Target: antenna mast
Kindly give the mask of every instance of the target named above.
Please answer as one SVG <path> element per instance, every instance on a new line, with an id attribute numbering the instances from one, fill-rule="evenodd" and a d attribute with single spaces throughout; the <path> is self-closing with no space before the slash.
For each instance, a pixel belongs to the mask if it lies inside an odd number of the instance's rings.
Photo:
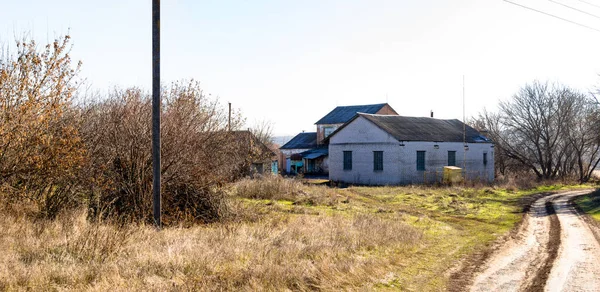
<path id="1" fill-rule="evenodd" d="M 467 149 L 466 138 L 466 127 L 465 108 L 465 76 L 463 73 L 463 90 L 462 94 L 463 108 L 463 169 L 465 173 L 465 179 L 467 174 L 466 171 L 466 152 L 468 148 Z"/>

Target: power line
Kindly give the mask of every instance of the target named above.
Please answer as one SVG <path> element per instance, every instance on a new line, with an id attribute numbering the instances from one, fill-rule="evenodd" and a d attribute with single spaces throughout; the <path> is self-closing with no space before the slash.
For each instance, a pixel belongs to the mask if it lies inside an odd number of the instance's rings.
<path id="1" fill-rule="evenodd" d="M 578 1 L 589 5 L 592 6 L 599 8 L 600 8 L 600 5 L 594 4 L 584 0 L 576 0 Z"/>
<path id="2" fill-rule="evenodd" d="M 594 28 L 580 23 L 563 18 L 559 16 L 542 11 L 520 4 L 507 0 L 503 0 L 503 1 L 523 8 L 537 12 L 554 18 L 580 26 L 600 33 L 600 29 Z"/>
<path id="3" fill-rule="evenodd" d="M 558 2 L 554 0 L 549 0 L 549 1 L 562 6 L 578 12 L 581 13 L 594 17 L 598 19 L 600 19 L 600 16 L 595 15 L 595 14 L 590 13 L 580 9 L 570 6 L 560 2 Z"/>

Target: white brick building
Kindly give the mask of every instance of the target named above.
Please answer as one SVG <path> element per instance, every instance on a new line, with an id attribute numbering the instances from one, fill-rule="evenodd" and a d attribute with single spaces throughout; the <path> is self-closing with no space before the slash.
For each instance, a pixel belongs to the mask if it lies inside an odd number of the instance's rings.
<path id="1" fill-rule="evenodd" d="M 331 181 L 371 185 L 393 185 L 441 181 L 443 168 L 447 165 L 461 167 L 467 179 L 488 182 L 494 181 L 494 147 L 492 142 L 474 129 L 457 120 L 444 120 L 422 117 L 387 116 L 361 113 L 337 130 L 327 139 L 329 143 L 329 177 Z M 463 139 L 463 129 L 465 134 Z"/>

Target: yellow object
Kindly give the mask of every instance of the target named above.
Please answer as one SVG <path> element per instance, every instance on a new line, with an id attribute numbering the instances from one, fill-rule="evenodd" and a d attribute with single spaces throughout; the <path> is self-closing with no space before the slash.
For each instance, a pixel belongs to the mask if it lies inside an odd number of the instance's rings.
<path id="1" fill-rule="evenodd" d="M 443 170 L 443 182 L 446 183 L 455 183 L 460 182 L 463 180 L 462 173 L 462 169 L 458 167 L 452 166 L 445 166 Z"/>

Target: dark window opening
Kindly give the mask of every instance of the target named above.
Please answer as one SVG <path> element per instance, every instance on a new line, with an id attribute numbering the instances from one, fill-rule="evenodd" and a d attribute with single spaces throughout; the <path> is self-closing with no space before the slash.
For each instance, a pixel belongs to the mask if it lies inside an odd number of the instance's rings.
<path id="1" fill-rule="evenodd" d="M 374 171 L 383 171 L 383 151 L 373 151 L 374 156 Z"/>
<path id="2" fill-rule="evenodd" d="M 448 151 L 448 166 L 456 166 L 456 151 Z"/>
<path id="3" fill-rule="evenodd" d="M 483 153 L 483 164 L 486 165 L 487 165 L 488 160 L 487 157 L 487 153 Z"/>
<path id="4" fill-rule="evenodd" d="M 352 151 L 343 151 L 343 170 L 352 170 Z"/>
<path id="5" fill-rule="evenodd" d="M 425 151 L 417 151 L 417 171 L 425 171 Z"/>

